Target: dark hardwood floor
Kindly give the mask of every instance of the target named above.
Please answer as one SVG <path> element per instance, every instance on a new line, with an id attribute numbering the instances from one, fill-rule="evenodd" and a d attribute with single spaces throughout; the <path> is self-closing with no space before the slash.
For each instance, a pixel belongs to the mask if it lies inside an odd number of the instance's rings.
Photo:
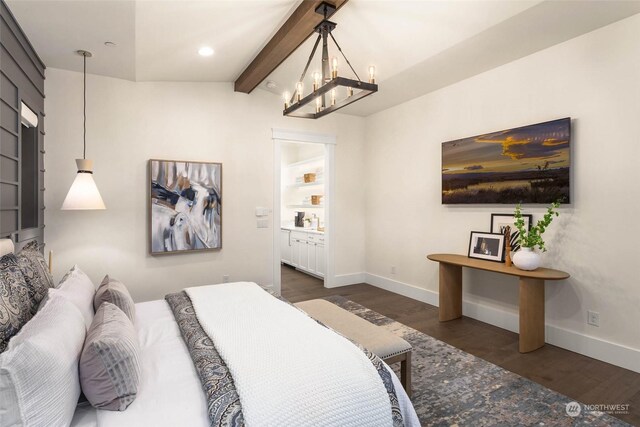
<path id="1" fill-rule="evenodd" d="M 640 425 L 640 374 L 548 344 L 533 353 L 521 354 L 518 350 L 518 334 L 466 317 L 443 323 L 438 322 L 438 308 L 367 284 L 360 284 L 330 289 L 324 289 L 322 281 L 283 265 L 282 270 L 282 296 L 292 302 L 296 302 L 333 295 L 340 295 L 397 321 L 540 384 L 578 401 L 588 404 L 629 404 L 629 415 L 614 415 L 631 424 Z"/>

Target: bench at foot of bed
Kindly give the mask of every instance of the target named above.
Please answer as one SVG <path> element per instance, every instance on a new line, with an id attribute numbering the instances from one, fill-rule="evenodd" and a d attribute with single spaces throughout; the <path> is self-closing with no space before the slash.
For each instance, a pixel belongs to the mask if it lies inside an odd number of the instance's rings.
<path id="1" fill-rule="evenodd" d="M 359 317 L 325 300 L 317 299 L 296 303 L 295 305 L 316 320 L 364 347 L 382 359 L 389 365 L 397 362 L 401 362 L 401 371 L 400 380 L 408 396 L 411 397 L 411 355 L 412 347 L 408 342 L 394 334 Z"/>

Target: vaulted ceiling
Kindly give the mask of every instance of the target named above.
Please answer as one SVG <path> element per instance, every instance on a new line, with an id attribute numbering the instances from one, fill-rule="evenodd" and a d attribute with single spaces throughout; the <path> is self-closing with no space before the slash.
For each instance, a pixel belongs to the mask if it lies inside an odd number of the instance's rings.
<path id="1" fill-rule="evenodd" d="M 331 18 L 339 24 L 334 35 L 362 78 L 370 64 L 376 65 L 380 92 L 345 109 L 346 113 L 367 115 L 490 69 L 640 12 L 640 1 L 458 0 L 351 0 Z M 7 0 L 9 6 L 47 67 L 81 71 L 82 59 L 73 53 L 78 49 L 91 50 L 95 55 L 87 65 L 90 73 L 138 81 L 193 81 L 234 82 L 300 3 L 294 0 L 199 0 L 106 0 L 63 1 L 51 0 Z M 260 86 L 279 95 L 286 90 L 292 91 L 314 43 L 311 38 L 274 71 Z M 213 56 L 201 58 L 196 51 L 205 44 L 216 50 Z M 267 89 L 265 85 L 268 80 L 276 87 Z M 107 47 L 104 42 L 114 42 L 116 47 Z"/>

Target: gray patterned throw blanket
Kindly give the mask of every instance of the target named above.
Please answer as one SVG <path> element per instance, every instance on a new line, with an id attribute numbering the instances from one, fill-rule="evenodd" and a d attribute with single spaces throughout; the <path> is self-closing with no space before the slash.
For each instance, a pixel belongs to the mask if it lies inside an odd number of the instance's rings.
<path id="1" fill-rule="evenodd" d="M 178 293 L 170 294 L 165 297 L 173 313 L 201 381 L 207 402 L 209 420 L 212 427 L 233 426 L 245 426 L 245 421 L 242 410 L 240 398 L 238 394 L 232 377 L 227 365 L 216 349 L 215 345 L 198 321 L 194 307 L 187 293 L 183 291 Z M 367 356 L 379 374 L 388 394 L 392 411 L 389 424 L 398 427 L 404 426 L 403 419 L 398 400 L 390 373 L 378 357 L 360 346 L 358 346 Z"/>

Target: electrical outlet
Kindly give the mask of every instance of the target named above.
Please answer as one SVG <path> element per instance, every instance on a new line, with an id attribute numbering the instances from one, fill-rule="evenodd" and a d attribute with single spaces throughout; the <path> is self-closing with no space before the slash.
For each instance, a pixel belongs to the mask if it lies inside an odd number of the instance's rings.
<path id="1" fill-rule="evenodd" d="M 229 279 L 230 279 L 229 275 L 223 275 L 223 283 L 229 283 Z"/>
<path id="2" fill-rule="evenodd" d="M 588 310 L 587 315 L 587 323 L 594 326 L 599 327 L 600 321 L 599 312 Z"/>
<path id="3" fill-rule="evenodd" d="M 391 274 L 396 274 L 396 267 L 397 266 L 393 265 L 391 267 Z"/>

